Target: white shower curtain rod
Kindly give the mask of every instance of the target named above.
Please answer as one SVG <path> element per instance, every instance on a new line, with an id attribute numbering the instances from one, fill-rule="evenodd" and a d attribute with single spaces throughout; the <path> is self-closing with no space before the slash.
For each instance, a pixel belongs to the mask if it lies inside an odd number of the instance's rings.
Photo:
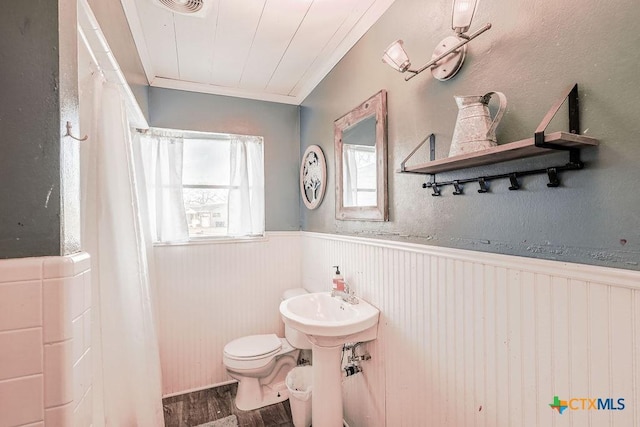
<path id="1" fill-rule="evenodd" d="M 80 37 L 87 47 L 94 61 L 107 81 L 117 85 L 122 93 L 126 106 L 128 119 L 132 126 L 143 129 L 149 127 L 148 123 L 118 63 L 114 56 L 91 8 L 86 0 L 78 0 L 78 32 Z"/>
<path id="2" fill-rule="evenodd" d="M 243 135 L 222 133 L 187 130 L 183 130 L 163 128 L 154 127 L 144 129 L 136 128 L 135 131 L 141 134 L 148 134 L 166 137 L 182 138 L 187 139 L 205 139 L 228 140 L 232 140 L 245 137 L 248 138 L 258 138 L 262 139 L 262 137 L 253 135 Z"/>

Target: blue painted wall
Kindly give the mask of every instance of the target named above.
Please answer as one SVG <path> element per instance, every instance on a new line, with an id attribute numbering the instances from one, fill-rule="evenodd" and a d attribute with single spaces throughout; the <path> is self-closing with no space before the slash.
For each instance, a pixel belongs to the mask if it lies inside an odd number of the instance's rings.
<path id="1" fill-rule="evenodd" d="M 330 192 L 315 212 L 302 207 L 303 230 L 401 240 L 466 249 L 640 270 L 640 192 L 634 188 L 640 180 L 640 147 L 638 143 L 640 108 L 640 48 L 640 3 L 634 0 L 603 2 L 594 0 L 538 1 L 519 0 L 480 2 L 471 31 L 490 21 L 494 27 L 470 43 L 466 62 L 458 75 L 447 82 L 435 81 L 428 70 L 406 83 L 400 74 L 381 62 L 382 51 L 394 40 L 402 38 L 416 69 L 428 61 L 437 42 L 449 34 L 451 1 L 398 0 L 301 105 L 301 152 L 310 144 L 320 144 L 328 160 L 334 158 L 332 122 L 379 90 L 388 90 L 390 222 L 336 221 L 334 197 Z M 443 188 L 443 197 L 433 197 L 421 185 L 428 177 L 395 173 L 401 161 L 431 131 L 437 135 L 437 159 L 447 156 L 457 114 L 454 95 L 480 95 L 493 90 L 505 92 L 509 108 L 498 130 L 499 144 L 530 138 L 545 114 L 570 84 L 577 82 L 580 88 L 581 133 L 600 139 L 600 147 L 582 151 L 586 170 L 561 174 L 562 187 L 548 189 L 545 176 L 524 177 L 521 191 L 508 191 L 508 181 L 494 181 L 488 194 L 477 194 L 475 185 L 467 185 L 464 196 L 452 196 L 450 187 Z M 480 176 L 566 163 L 566 153 L 441 174 L 439 180 Z M 565 107 L 551 126 L 552 130 L 565 130 L 567 116 Z M 329 189 L 334 188 L 334 162 L 329 160 Z M 418 153 L 426 162 L 429 153 Z"/>
<path id="2" fill-rule="evenodd" d="M 300 230 L 299 168 L 300 148 L 298 107 L 291 105 L 182 91 L 156 88 L 151 87 L 149 91 L 150 126 L 187 130 L 255 135 L 264 136 L 265 175 L 265 218 L 267 231 L 283 231 Z"/>
<path id="3" fill-rule="evenodd" d="M 61 242 L 60 169 L 60 113 L 58 57 L 58 2 L 12 0 L 3 2 L 3 11 L 0 15 L 0 90 L 2 97 L 0 109 L 0 258 L 52 255 L 60 255 Z"/>
<path id="4" fill-rule="evenodd" d="M 138 60 L 132 60 L 132 86 L 153 125 L 209 131 L 263 134 L 265 141 L 267 185 L 267 230 L 303 230 L 360 235 L 476 250 L 636 269 L 640 269 L 640 194 L 633 186 L 640 181 L 640 150 L 637 143 L 640 96 L 637 73 L 640 68 L 640 4 L 632 0 L 601 2 L 593 0 L 481 2 L 471 30 L 491 21 L 493 28 L 472 42 L 462 71 L 449 82 L 437 82 L 426 72 L 408 82 L 379 60 L 384 49 L 394 40 L 401 37 L 417 67 L 428 61 L 435 44 L 449 33 L 450 1 L 398 0 L 298 108 L 286 105 L 145 87 Z M 0 107 L 1 146 L 0 177 L 4 183 L 0 192 L 0 257 L 31 256 L 59 253 L 61 245 L 60 198 L 60 108 L 55 92 L 57 60 L 50 47 L 56 44 L 56 8 L 47 2 L 11 0 L 0 20 L 0 51 L 3 65 L 0 81 L 4 101 Z M 582 133 L 599 138 L 602 146 L 582 151 L 587 169 L 561 175 L 562 187 L 548 190 L 545 177 L 523 178 L 521 192 L 508 191 L 506 182 L 495 181 L 489 194 L 480 195 L 468 187 L 464 196 L 453 197 L 448 187 L 438 199 L 420 187 L 427 177 L 394 173 L 402 159 L 429 133 L 436 132 L 439 158 L 447 155 L 457 112 L 453 95 L 503 91 L 510 104 L 498 132 L 499 142 L 504 143 L 530 137 L 544 115 L 566 87 L 576 81 L 580 86 Z M 330 190 L 318 210 L 309 211 L 301 205 L 298 193 L 299 154 L 311 144 L 320 144 L 328 160 L 328 189 L 333 189 L 333 121 L 381 89 L 387 89 L 389 109 L 389 172 L 390 222 L 336 221 L 334 199 Z M 566 155 L 557 154 L 439 175 L 439 180 L 499 173 L 566 162 Z M 565 129 L 565 113 L 551 124 L 554 130 Z M 107 34 L 125 25 L 119 17 L 113 29 L 101 19 Z M 129 62 L 126 55 L 115 53 L 121 65 Z M 131 51 L 131 39 L 119 44 Z M 45 206 L 47 196 L 58 204 Z"/>

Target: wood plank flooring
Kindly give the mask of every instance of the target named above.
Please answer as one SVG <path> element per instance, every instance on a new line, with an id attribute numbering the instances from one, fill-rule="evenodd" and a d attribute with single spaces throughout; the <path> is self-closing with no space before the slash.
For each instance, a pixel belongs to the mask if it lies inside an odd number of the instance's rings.
<path id="1" fill-rule="evenodd" d="M 252 411 L 240 411 L 235 405 L 234 400 L 237 389 L 236 383 L 163 399 L 165 427 L 190 427 L 223 418 L 233 414 L 237 416 L 239 427 L 293 427 L 289 400 Z"/>

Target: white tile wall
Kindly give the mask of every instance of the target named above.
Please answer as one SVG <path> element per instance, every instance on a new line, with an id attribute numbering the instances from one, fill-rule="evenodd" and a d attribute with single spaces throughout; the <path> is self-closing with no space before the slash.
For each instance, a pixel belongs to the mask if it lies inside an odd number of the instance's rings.
<path id="1" fill-rule="evenodd" d="M 43 308 L 44 324 L 44 332 L 45 342 L 50 343 L 66 340 L 72 338 L 72 321 L 71 302 L 74 290 L 70 284 L 77 279 L 73 278 L 58 278 L 43 280 L 43 299 L 46 303 Z"/>
<path id="2" fill-rule="evenodd" d="M 43 420 L 44 411 L 43 396 L 43 374 L 24 377 L 20 377 L 8 380 L 0 381 L 0 426 L 4 427 L 8 427 L 31 423 Z"/>
<path id="3" fill-rule="evenodd" d="M 43 262 L 45 258 L 22 258 L 18 259 L 0 260 L 0 266 L 2 273 L 0 280 L 1 283 L 5 284 L 19 282 L 24 282 L 32 280 L 41 280 L 43 271 Z"/>
<path id="4" fill-rule="evenodd" d="M 45 408 L 53 407 L 67 404 L 73 401 L 73 391 L 74 381 L 78 381 L 73 377 L 72 340 L 70 339 L 58 343 L 50 344 L 45 344 L 45 362 L 44 367 L 45 371 Z"/>
<path id="5" fill-rule="evenodd" d="M 64 405 L 45 409 L 45 425 L 48 427 L 69 427 L 73 425 L 73 403 L 69 403 Z"/>
<path id="6" fill-rule="evenodd" d="M 0 349 L 11 349 L 11 351 L 0 351 L 0 380 L 39 374 L 43 372 L 42 328 L 32 328 L 12 331 L 0 332 Z"/>
<path id="7" fill-rule="evenodd" d="M 9 282 L 4 282 L 4 272 L 0 284 L 0 331 L 15 330 L 33 327 L 39 327 L 42 323 L 42 307 L 41 305 L 42 297 L 41 281 Z"/>
<path id="8" fill-rule="evenodd" d="M 86 427 L 91 425 L 91 411 L 90 326 L 90 260 L 88 254 L 80 253 L 70 256 L 0 260 L 0 427 L 27 426 L 71 426 Z M 82 368 L 78 373 L 74 367 L 82 364 Z"/>

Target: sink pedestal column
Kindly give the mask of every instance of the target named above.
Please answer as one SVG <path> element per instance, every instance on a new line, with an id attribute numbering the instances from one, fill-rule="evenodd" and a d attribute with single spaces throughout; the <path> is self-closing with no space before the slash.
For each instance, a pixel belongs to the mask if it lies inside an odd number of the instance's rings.
<path id="1" fill-rule="evenodd" d="M 313 351 L 312 427 L 343 427 L 342 373 L 341 368 L 341 354 L 343 344 L 349 342 L 364 342 L 376 339 L 380 311 L 366 301 L 355 298 L 345 301 L 341 298 L 332 297 L 330 292 L 321 292 L 300 295 L 281 302 L 279 309 L 285 325 L 306 335 L 312 345 Z"/>
<path id="2" fill-rule="evenodd" d="M 313 361 L 312 412 L 312 427 L 343 427 L 342 377 L 340 365 L 342 346 L 328 347 L 321 347 L 312 342 Z"/>

